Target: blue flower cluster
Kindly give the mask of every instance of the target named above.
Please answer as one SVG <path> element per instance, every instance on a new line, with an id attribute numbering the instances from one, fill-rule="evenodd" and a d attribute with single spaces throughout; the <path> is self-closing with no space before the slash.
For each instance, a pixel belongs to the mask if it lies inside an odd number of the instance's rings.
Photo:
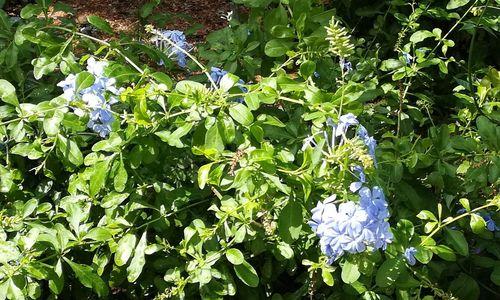
<path id="1" fill-rule="evenodd" d="M 161 36 L 154 37 L 153 41 L 156 47 L 165 53 L 169 58 L 172 57 L 177 61 L 178 65 L 182 68 L 186 67 L 187 63 L 187 56 L 184 52 L 168 43 L 165 39 L 169 39 L 171 41 L 180 48 L 187 52 L 188 52 L 190 47 L 183 32 L 178 30 L 164 30 L 157 33 Z M 158 65 L 162 65 L 165 63 L 161 60 Z"/>
<path id="2" fill-rule="evenodd" d="M 365 186 L 367 179 L 362 166 L 354 166 L 352 170 L 356 181 L 352 182 L 349 187 L 352 192 L 357 192 L 359 196 L 359 202 L 350 201 L 341 203 L 337 207 L 333 202 L 337 196 L 334 195 L 319 203 L 312 211 L 312 217 L 308 224 L 320 239 L 320 249 L 329 259 L 330 264 L 345 253 L 360 253 L 367 250 L 386 249 L 388 243 L 392 243 L 393 235 L 390 230 L 388 205 L 383 191 L 380 187 L 376 186 L 371 189 Z M 331 138 L 328 133 L 324 132 L 330 150 L 345 143 L 347 139 L 346 135 L 349 128 L 358 125 L 356 134 L 366 145 L 369 153 L 375 161 L 375 154 L 376 142 L 374 138 L 368 135 L 366 128 L 361 125 L 352 113 L 340 116 L 338 123 L 334 123 L 331 119 L 327 119 L 327 124 L 331 129 Z M 314 136 L 306 139 L 306 145 L 315 144 Z"/>
<path id="3" fill-rule="evenodd" d="M 107 61 L 97 61 L 92 57 L 87 60 L 87 71 L 94 76 L 94 83 L 89 87 L 77 92 L 76 89 L 76 75 L 72 74 L 68 75 L 66 79 L 58 83 L 57 86 L 61 87 L 64 92 L 63 96 L 69 101 L 82 101 L 87 109 L 90 109 L 90 118 L 86 126 L 91 129 L 102 137 L 108 136 L 111 131 L 111 125 L 114 119 L 110 106 L 118 101 L 117 97 L 121 91 L 117 88 L 115 79 L 104 76 L 104 71 L 107 65 Z M 73 107 L 74 112 L 79 116 L 83 116 L 85 111 L 77 107 Z"/>
<path id="4" fill-rule="evenodd" d="M 390 230 L 390 224 L 385 220 L 389 217 L 388 206 L 381 188 L 375 187 L 371 190 L 365 187 L 359 191 L 360 199 L 359 203 L 350 201 L 339 204 L 338 208 L 333 202 L 335 195 L 328 198 L 323 202 L 319 202 L 316 207 L 312 211 L 312 219 L 308 223 L 320 239 L 320 246 L 321 250 L 329 259 L 330 264 L 345 253 L 360 253 L 367 250 L 386 249 L 387 244 L 392 242 L 393 236 Z"/>

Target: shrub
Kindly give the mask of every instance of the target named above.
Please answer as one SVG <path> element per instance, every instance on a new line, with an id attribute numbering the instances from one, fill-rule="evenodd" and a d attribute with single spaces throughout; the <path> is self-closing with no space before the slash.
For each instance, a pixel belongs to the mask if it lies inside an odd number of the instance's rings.
<path id="1" fill-rule="evenodd" d="M 63 18 L 57 26 L 51 18 L 47 0 L 25 6 L 18 21 L 0 10 L 0 148 L 0 299 L 51 298 L 224 298 L 433 299 L 475 299 L 498 296 L 500 266 L 498 240 L 500 116 L 498 112 L 499 73 L 491 60 L 495 53 L 488 45 L 499 29 L 492 1 L 345 1 L 326 5 L 314 0 L 266 1 L 233 1 L 248 6 L 248 14 L 231 20 L 228 27 L 210 34 L 198 52 L 188 44 L 182 32 L 157 30 L 152 24 L 144 28 L 142 43 L 129 36 L 107 40 L 80 32 L 71 18 Z M 113 33 L 110 25 L 93 15 L 88 20 L 99 31 Z M 157 2 L 150 2 L 140 12 L 148 16 Z"/>

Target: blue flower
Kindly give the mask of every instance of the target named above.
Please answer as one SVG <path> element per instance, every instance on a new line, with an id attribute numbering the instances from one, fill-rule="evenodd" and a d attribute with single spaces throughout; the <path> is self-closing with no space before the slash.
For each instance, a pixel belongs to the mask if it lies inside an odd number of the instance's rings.
<path id="1" fill-rule="evenodd" d="M 490 214 L 486 213 L 482 215 L 484 220 L 485 220 L 486 226 L 488 230 L 492 232 L 499 231 L 500 231 L 500 227 L 496 225 L 495 221 L 492 218 Z"/>
<path id="2" fill-rule="evenodd" d="M 318 226 L 328 222 L 332 220 L 335 216 L 337 212 L 336 206 L 331 202 L 335 200 L 336 194 L 324 200 L 324 202 L 318 202 L 317 207 L 311 210 L 312 214 L 311 221 L 308 222 L 314 232 L 317 232 Z M 320 226 L 320 233 L 323 232 L 324 228 Z"/>
<path id="3" fill-rule="evenodd" d="M 369 155 L 371 156 L 376 166 L 376 159 L 375 152 L 377 144 L 376 140 L 371 136 L 369 136 L 368 132 L 364 126 L 363 125 L 359 125 L 357 133 L 358 136 L 364 143 L 367 146 Z"/>
<path id="4" fill-rule="evenodd" d="M 380 187 L 376 186 L 371 190 L 366 187 L 361 188 L 359 192 L 360 198 L 360 206 L 364 208 L 368 213 L 372 220 L 383 220 L 389 217 L 388 205 L 385 198 L 383 191 Z"/>
<path id="5" fill-rule="evenodd" d="M 359 204 L 367 213 L 369 217 L 369 221 L 366 225 L 374 234 L 374 238 L 373 243 L 378 250 L 380 248 L 385 249 L 388 243 L 392 242 L 393 236 L 389 224 L 386 220 L 390 215 L 383 190 L 380 187 L 376 186 L 371 190 L 365 187 L 359 191 L 360 199 Z"/>
<path id="6" fill-rule="evenodd" d="M 216 67 L 212 67 L 211 70 L 210 76 L 214 82 L 218 85 L 220 85 L 220 82 L 224 75 L 225 76 L 228 72 L 226 71 Z"/>
<path id="7" fill-rule="evenodd" d="M 352 65 L 350 61 L 343 59 L 345 58 L 340 58 L 339 64 L 344 73 L 348 74 L 351 70 L 352 72 Z"/>
<path id="8" fill-rule="evenodd" d="M 337 136 L 344 136 L 346 133 L 349 127 L 354 125 L 358 125 L 359 123 L 355 115 L 351 113 L 350 113 L 340 116 L 339 121 L 336 127 L 335 134 Z"/>
<path id="9" fill-rule="evenodd" d="M 90 112 L 90 119 L 87 125 L 87 127 L 91 129 L 95 132 L 99 134 L 103 138 L 109 135 L 110 132 L 112 131 L 111 124 L 114 120 L 114 118 L 110 110 L 105 108 L 97 108 Z"/>
<path id="10" fill-rule="evenodd" d="M 222 69 L 216 67 L 212 67 L 211 69 L 210 76 L 213 81 L 216 85 L 220 87 L 220 84 L 223 77 L 228 74 L 228 72 Z M 247 93 L 248 89 L 242 85 L 246 84 L 243 80 L 239 79 L 237 85 L 239 88 L 243 93 Z M 241 96 L 234 101 L 241 103 L 244 103 L 244 100 Z"/>
<path id="11" fill-rule="evenodd" d="M 376 186 L 371 192 L 368 188 L 364 188 L 363 201 L 356 203 L 352 201 L 344 202 L 337 206 L 331 202 L 335 199 L 335 195 L 328 198 L 323 202 L 318 202 L 317 206 L 312 211 L 312 215 L 311 219 L 308 223 L 313 231 L 320 239 L 320 249 L 328 258 L 330 264 L 345 253 L 360 253 L 370 249 L 385 249 L 388 243 L 392 242 L 393 236 L 390 230 L 390 226 L 386 219 L 389 215 L 382 190 Z"/>
<path id="12" fill-rule="evenodd" d="M 408 53 L 407 52 L 403 52 L 402 55 L 407 65 L 411 64 L 414 58 Z"/>
<path id="13" fill-rule="evenodd" d="M 190 47 L 183 32 L 178 30 L 164 30 L 159 32 L 160 37 L 153 38 L 153 42 L 155 43 L 155 46 L 165 53 L 169 57 L 174 57 L 180 67 L 182 68 L 186 67 L 187 63 L 187 56 L 184 52 L 168 43 L 165 39 L 169 39 L 171 41 L 177 46 L 188 53 Z M 165 63 L 161 60 L 158 65 L 162 65 Z"/>
<path id="14" fill-rule="evenodd" d="M 404 256 L 406 259 L 408 263 L 408 264 L 412 266 L 416 264 L 416 260 L 415 255 L 417 251 L 417 249 L 413 247 L 408 247 L 410 248 L 405 249 Z"/>
<path id="15" fill-rule="evenodd" d="M 356 181 L 351 183 L 349 189 L 350 187 L 351 192 L 355 192 L 359 190 L 366 181 L 366 176 L 364 172 L 364 169 L 360 166 L 356 166 L 353 168 L 353 172 L 357 173 L 355 174 L 356 178 L 360 181 Z"/>

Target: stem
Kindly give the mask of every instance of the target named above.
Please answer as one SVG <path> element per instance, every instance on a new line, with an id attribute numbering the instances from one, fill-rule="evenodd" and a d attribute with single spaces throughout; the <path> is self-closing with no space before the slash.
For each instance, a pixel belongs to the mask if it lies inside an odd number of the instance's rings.
<path id="1" fill-rule="evenodd" d="M 341 89 L 342 87 L 341 101 L 339 109 L 339 110 L 338 116 L 339 120 L 342 114 L 343 104 L 344 100 L 344 96 L 346 87 L 345 88 L 344 83 L 345 75 L 346 75 L 344 71 L 344 65 L 341 65 L 341 75 L 342 79 L 341 84 L 342 84 Z M 342 60 L 343 60 L 343 58 L 339 58 Z M 345 63 L 346 59 L 344 62 Z"/>
<path id="2" fill-rule="evenodd" d="M 405 88 L 403 92 L 401 94 L 400 92 L 399 103 L 398 115 L 397 126 L 397 136 L 401 135 L 400 134 L 401 124 L 402 119 L 403 101 L 405 98 L 409 88 L 411 84 L 411 79 L 410 82 L 407 83 Z"/>
<path id="3" fill-rule="evenodd" d="M 476 23 L 473 30 L 474 30 L 471 38 L 471 42 L 469 48 L 468 60 L 467 67 L 469 86 L 469 90 L 473 99 L 474 103 L 474 105 L 476 108 L 479 114 L 484 116 L 489 120 L 497 124 L 499 124 L 499 123 L 496 119 L 492 119 L 483 112 L 478 102 L 477 96 L 474 91 L 474 85 L 472 75 L 472 61 L 473 53 L 477 31 L 477 28 L 486 10 L 487 9 L 484 9 L 481 14 Z M 489 4 L 489 0 L 488 0 L 487 5 Z"/>
<path id="4" fill-rule="evenodd" d="M 304 101 L 300 100 L 298 100 L 282 96 L 280 96 L 279 99 L 282 100 L 302 105 L 304 104 Z"/>
<path id="5" fill-rule="evenodd" d="M 49 27 L 53 28 L 73 33 L 73 34 L 87 38 L 103 45 L 112 49 L 117 53 L 120 55 L 133 67 L 143 76 L 145 72 L 138 66 L 128 57 L 122 52 L 117 48 L 112 46 L 111 44 L 105 41 L 91 36 L 83 33 L 77 32 L 67 28 L 58 26 L 51 26 Z"/>
<path id="6" fill-rule="evenodd" d="M 28 115 L 20 117 L 3 122 L 0 123 L 0 127 L 1 126 L 7 125 L 14 122 L 19 121 L 30 118 L 30 117 L 37 116 L 40 114 L 41 114 L 56 110 L 66 107 L 67 107 L 67 105 L 63 105 L 58 107 L 52 108 L 42 111 L 36 112 L 33 114 Z"/>
<path id="7" fill-rule="evenodd" d="M 210 199 L 205 199 L 189 205 L 188 205 L 176 211 L 169 213 L 165 215 L 161 215 L 161 216 L 151 220 L 135 228 L 137 230 L 147 226 L 160 220 L 160 219 L 169 217 L 183 211 L 193 207 L 204 203 L 210 201 Z"/>
<path id="8" fill-rule="evenodd" d="M 467 212 L 452 219 L 446 222 L 442 223 L 424 239 L 420 244 L 421 245 L 425 244 L 425 242 L 437 233 L 443 228 L 452 223 L 462 218 L 470 215 L 477 211 L 496 205 L 492 202 L 490 202 L 490 203 L 474 209 L 469 212 Z"/>
<path id="9" fill-rule="evenodd" d="M 467 10 L 461 17 L 439 41 L 438 43 L 432 50 L 429 54 L 428 57 L 434 53 L 440 45 L 448 36 L 461 22 L 465 17 L 477 3 L 480 0 L 476 0 Z M 484 14 L 484 9 L 483 12 Z"/>

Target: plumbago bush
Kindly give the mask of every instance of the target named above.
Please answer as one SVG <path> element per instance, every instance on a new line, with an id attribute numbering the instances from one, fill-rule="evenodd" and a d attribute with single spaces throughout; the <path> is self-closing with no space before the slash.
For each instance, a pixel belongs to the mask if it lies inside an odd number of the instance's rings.
<path id="1" fill-rule="evenodd" d="M 499 297 L 500 273 L 499 215 L 500 133 L 498 55 L 498 1 L 387 1 L 239 0 L 234 2 L 247 8 L 227 15 L 228 27 L 210 34 L 203 45 L 193 45 L 186 34 L 174 28 L 157 27 L 154 9 L 160 1 L 147 2 L 140 12 L 143 19 L 154 24 L 145 26 L 141 36 L 116 36 L 106 20 L 89 15 L 90 32 L 77 26 L 67 5 L 41 0 L 23 7 L 19 17 L 0 13 L 0 299 L 110 298 L 125 299 L 218 299 L 234 297 L 240 299 L 493 299 Z M 56 11 L 64 12 L 57 21 L 50 17 Z"/>

